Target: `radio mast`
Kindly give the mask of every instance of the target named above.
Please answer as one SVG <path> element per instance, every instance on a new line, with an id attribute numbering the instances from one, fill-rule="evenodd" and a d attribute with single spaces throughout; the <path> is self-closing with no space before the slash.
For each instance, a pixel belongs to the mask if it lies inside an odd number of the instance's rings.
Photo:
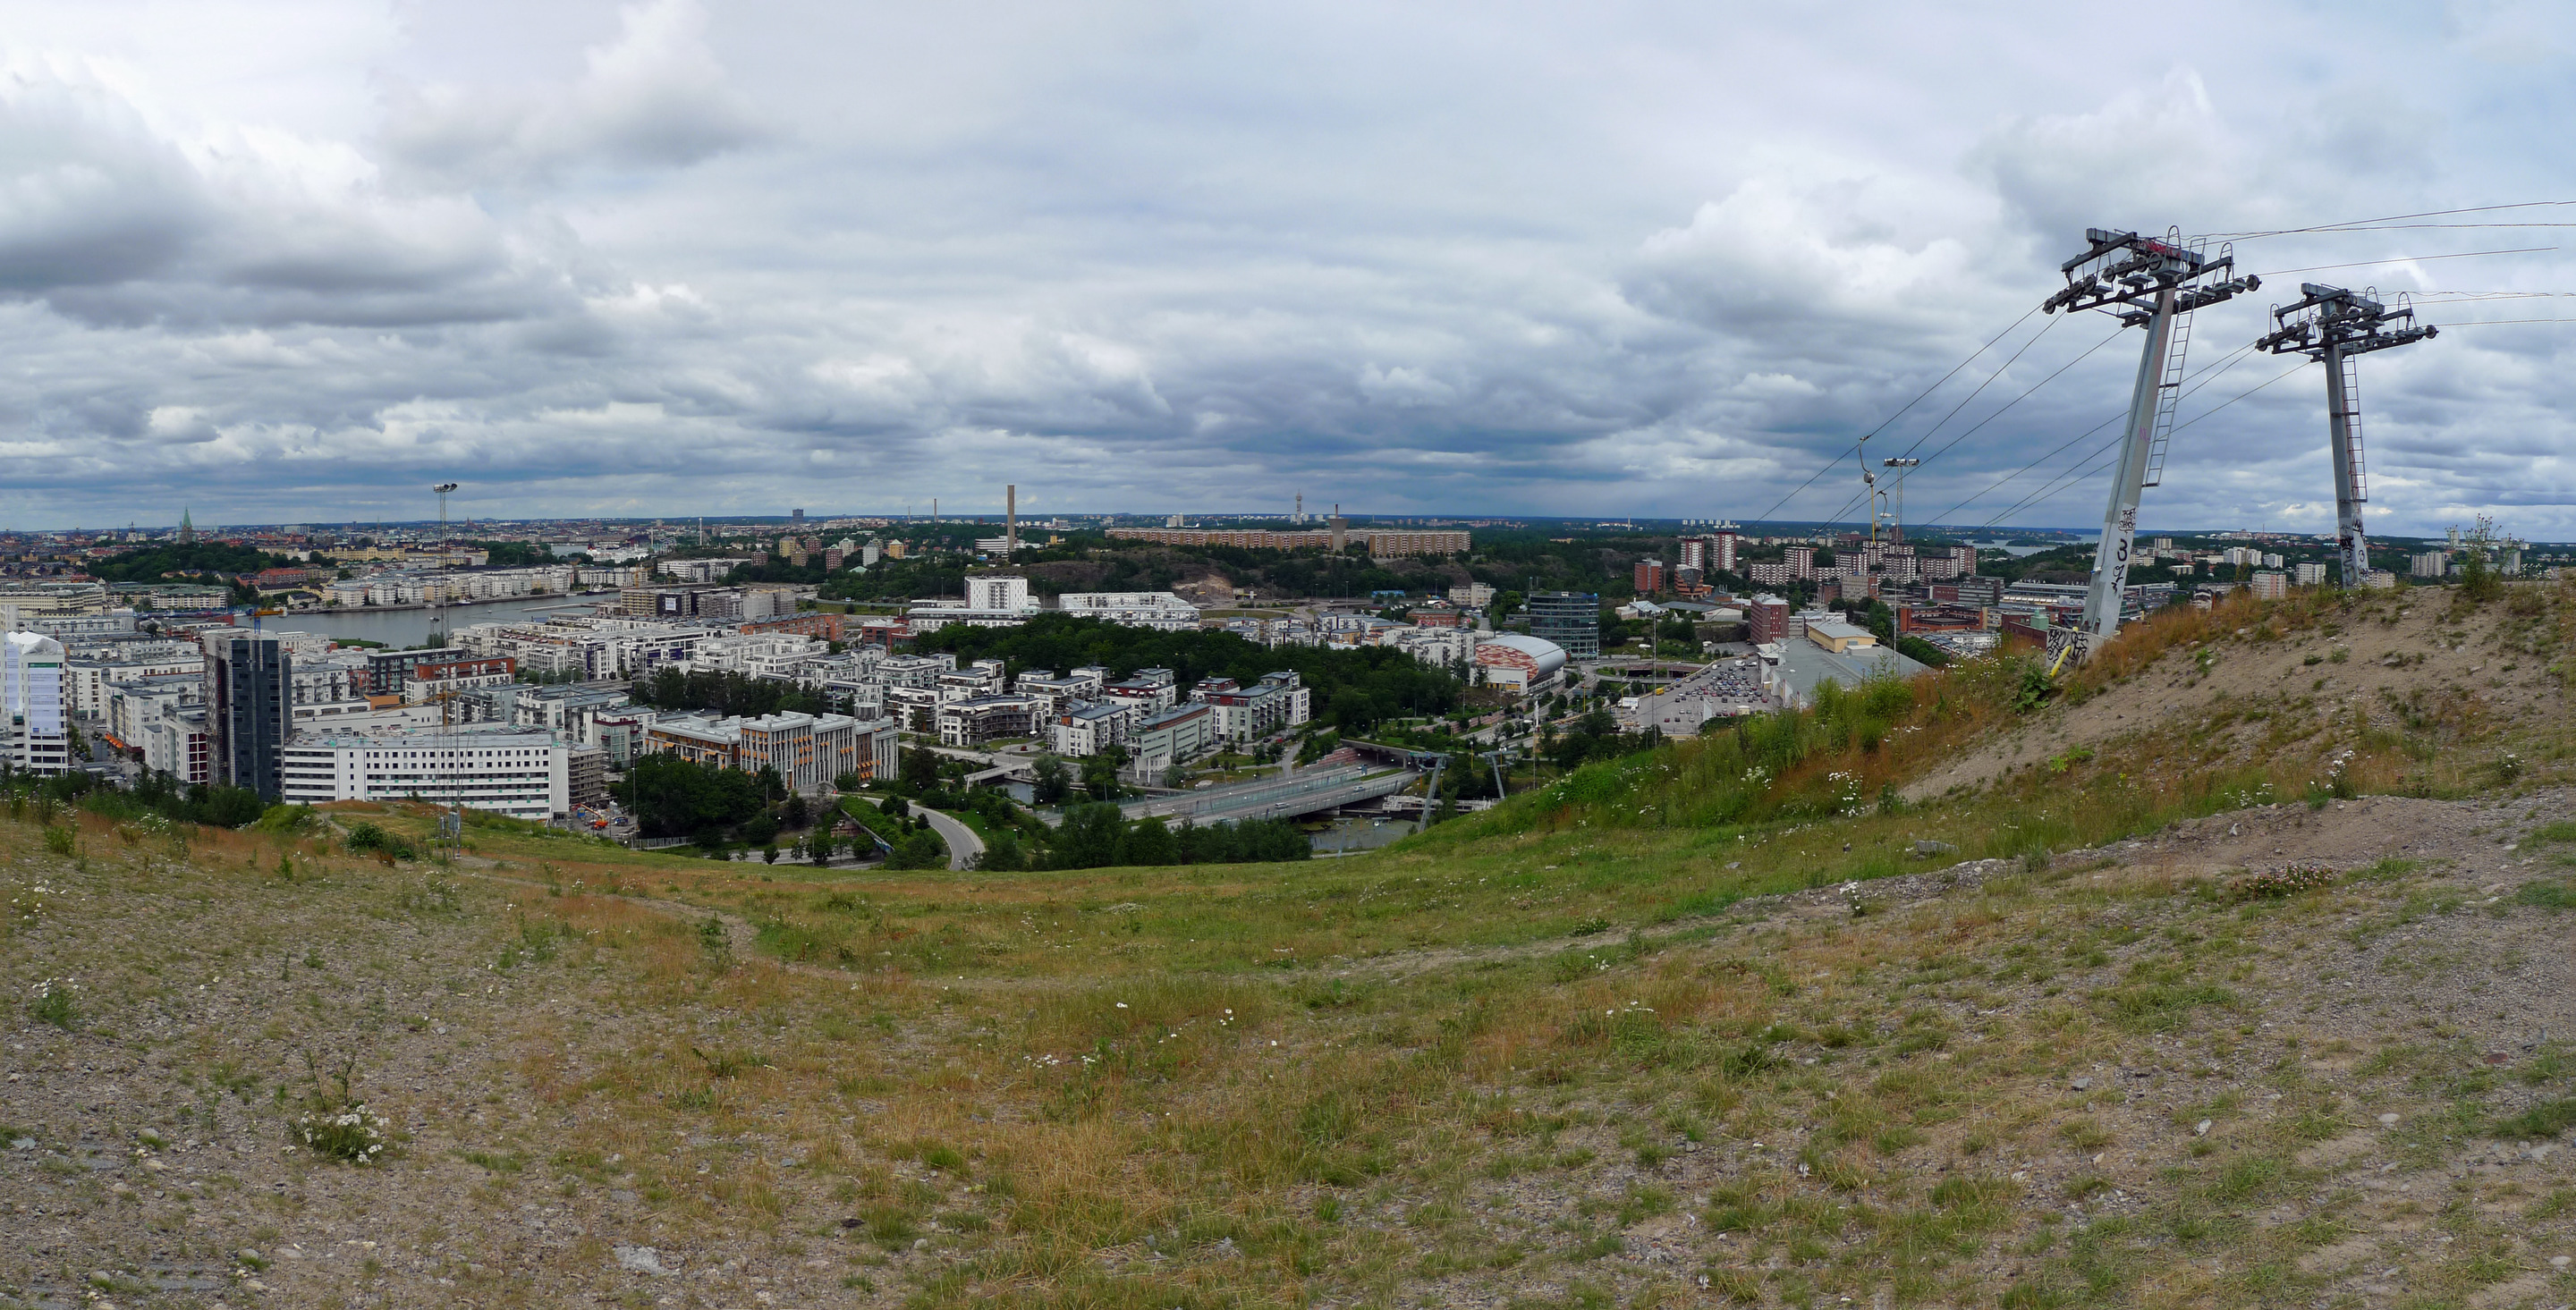
<path id="1" fill-rule="evenodd" d="M 2358 588 L 2366 583 L 2370 569 L 2361 508 L 2367 498 L 2358 395 L 2357 356 L 2438 336 L 2436 326 L 2415 324 L 2413 308 L 2403 301 L 2393 310 L 2371 296 L 2320 284 L 2302 284 L 2303 299 L 2271 312 L 2279 327 L 2257 341 L 2256 347 L 2276 354 L 2298 353 L 2326 364 L 2330 450 L 2337 498 L 2337 547 L 2344 588 Z"/>

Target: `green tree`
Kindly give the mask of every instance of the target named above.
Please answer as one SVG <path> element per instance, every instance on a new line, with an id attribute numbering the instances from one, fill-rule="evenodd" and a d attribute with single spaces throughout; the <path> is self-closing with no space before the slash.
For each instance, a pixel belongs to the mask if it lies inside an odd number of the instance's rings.
<path id="1" fill-rule="evenodd" d="M 1119 863 L 1138 866 L 1168 865 L 1176 862 L 1176 848 L 1172 833 L 1163 818 L 1156 816 L 1137 821 L 1126 833 L 1121 844 Z"/>
<path id="2" fill-rule="evenodd" d="M 1055 831 L 1049 867 L 1067 869 L 1103 867 L 1117 863 L 1123 846 L 1125 824 L 1122 811 L 1116 804 L 1093 803 L 1073 806 L 1066 811 L 1063 822 Z"/>
<path id="3" fill-rule="evenodd" d="M 1040 757 L 1035 766 L 1032 798 L 1035 804 L 1042 806 L 1060 805 L 1069 795 L 1072 787 L 1072 775 L 1062 758 L 1049 754 Z"/>
<path id="4" fill-rule="evenodd" d="M 928 745 L 916 745 L 903 752 L 900 768 L 900 783 L 917 793 L 935 790 L 939 784 L 939 756 Z"/>
<path id="5" fill-rule="evenodd" d="M 920 870 L 946 867 L 949 852 L 935 832 L 924 829 L 906 835 L 893 843 L 894 849 L 884 865 L 888 870 Z"/>
<path id="6" fill-rule="evenodd" d="M 1094 801 L 1113 801 L 1123 795 L 1125 790 L 1118 777 L 1118 773 L 1128 760 L 1128 753 L 1123 746 L 1114 746 L 1085 760 L 1082 771 L 1083 786 Z"/>

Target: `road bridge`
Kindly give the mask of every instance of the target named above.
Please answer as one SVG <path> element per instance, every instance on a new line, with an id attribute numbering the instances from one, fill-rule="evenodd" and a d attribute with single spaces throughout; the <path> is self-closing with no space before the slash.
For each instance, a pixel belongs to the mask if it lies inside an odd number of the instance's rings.
<path id="1" fill-rule="evenodd" d="M 1364 766 L 1349 766 L 1125 802 L 1121 805 L 1129 819 L 1156 817 L 1201 824 L 1249 819 L 1288 818 L 1384 797 L 1407 787 L 1419 776 L 1409 770 L 1374 770 Z"/>

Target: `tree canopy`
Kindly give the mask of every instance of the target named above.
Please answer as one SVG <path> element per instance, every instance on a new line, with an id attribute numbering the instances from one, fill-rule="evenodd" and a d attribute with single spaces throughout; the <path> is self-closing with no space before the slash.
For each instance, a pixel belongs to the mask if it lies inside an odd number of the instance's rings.
<path id="1" fill-rule="evenodd" d="M 256 573 L 267 568 L 291 566 L 292 561 L 246 546 L 214 541 L 157 543 L 91 563 L 87 568 L 93 577 L 109 582 L 154 582 L 171 573 L 212 572 L 230 576 Z"/>
<path id="2" fill-rule="evenodd" d="M 1121 679 L 1142 668 L 1172 668 L 1183 690 L 1207 676 L 1230 677 L 1247 684 L 1272 671 L 1295 671 L 1310 690 L 1315 720 L 1342 729 L 1363 729 L 1389 718 L 1445 713 L 1457 704 L 1463 688 L 1456 676 L 1388 648 L 1337 649 L 1295 646 L 1264 648 L 1231 633 L 1203 630 L 1169 632 L 1125 626 L 1059 613 L 1043 613 L 1016 627 L 987 628 L 953 625 L 919 639 L 920 650 L 955 652 L 961 659 L 1002 658 L 1013 675 L 1032 668 L 1058 671 L 1097 664 Z"/>

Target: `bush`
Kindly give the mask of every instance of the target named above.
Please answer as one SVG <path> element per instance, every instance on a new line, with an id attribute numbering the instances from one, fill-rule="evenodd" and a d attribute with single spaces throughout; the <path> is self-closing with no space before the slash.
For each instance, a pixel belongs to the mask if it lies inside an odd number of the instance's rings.
<path id="1" fill-rule="evenodd" d="M 373 823 L 363 821 L 350 826 L 345 842 L 347 848 L 352 854 L 374 853 L 389 859 L 419 859 L 418 850 L 400 835 L 389 832 Z"/>
<path id="2" fill-rule="evenodd" d="M 36 984 L 28 1005 L 28 1012 L 32 1018 L 67 1032 L 77 1031 L 78 1021 L 75 999 L 70 980 L 48 978 Z"/>
<path id="3" fill-rule="evenodd" d="M 312 1086 L 306 1097 L 306 1108 L 295 1121 L 292 1132 L 300 1143 L 326 1157 L 361 1165 L 376 1160 L 385 1148 L 384 1119 L 354 1097 L 352 1087 L 354 1060 L 347 1061 L 331 1076 L 337 1091 L 327 1087 L 317 1061 L 307 1054 Z"/>
<path id="4" fill-rule="evenodd" d="M 943 868 L 948 864 L 948 853 L 944 842 L 933 832 L 924 830 L 911 833 L 892 843 L 894 848 L 884 867 L 890 870 L 913 870 Z"/>

